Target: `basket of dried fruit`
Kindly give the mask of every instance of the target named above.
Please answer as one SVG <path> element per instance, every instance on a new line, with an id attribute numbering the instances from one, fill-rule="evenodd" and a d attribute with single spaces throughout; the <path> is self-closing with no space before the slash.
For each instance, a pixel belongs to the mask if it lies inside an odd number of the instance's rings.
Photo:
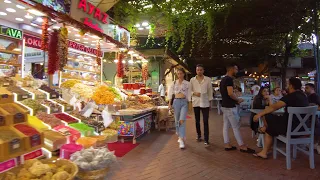
<path id="1" fill-rule="evenodd" d="M 26 180 L 30 179 L 51 180 L 73 180 L 76 176 L 78 172 L 78 167 L 72 162 L 68 160 L 63 159 L 59 159 L 55 160 L 53 159 L 41 160 L 34 159 L 30 160 L 26 160 L 24 164 L 12 169 L 9 171 L 5 173 L 0 174 L 0 179 L 20 180 L 21 179 Z"/>

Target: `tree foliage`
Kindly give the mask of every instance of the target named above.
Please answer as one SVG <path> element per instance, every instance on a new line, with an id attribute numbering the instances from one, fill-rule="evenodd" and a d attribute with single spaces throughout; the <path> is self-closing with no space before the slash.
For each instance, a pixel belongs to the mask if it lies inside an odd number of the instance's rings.
<path id="1" fill-rule="evenodd" d="M 154 28 L 147 41 L 148 43 L 147 47 L 153 47 L 159 44 L 164 44 L 172 50 L 179 53 L 183 58 L 187 59 L 189 64 L 195 63 L 205 63 L 209 65 L 209 68 L 215 68 L 217 73 L 221 73 L 219 69 L 223 69 L 224 63 L 234 61 L 245 66 L 253 66 L 267 60 L 278 59 L 285 59 L 283 58 L 274 58 L 274 56 L 281 57 L 286 55 L 291 56 L 301 53 L 297 48 L 298 42 L 309 41 L 314 28 L 312 16 L 312 12 L 316 0 L 236 0 L 132 0 L 121 0 L 112 10 L 115 21 L 126 26 L 132 32 L 136 32 L 135 23 L 147 18 Z M 164 36 L 164 43 L 158 43 L 160 39 L 152 40 L 159 37 Z M 285 53 L 289 46 L 289 53 Z"/>

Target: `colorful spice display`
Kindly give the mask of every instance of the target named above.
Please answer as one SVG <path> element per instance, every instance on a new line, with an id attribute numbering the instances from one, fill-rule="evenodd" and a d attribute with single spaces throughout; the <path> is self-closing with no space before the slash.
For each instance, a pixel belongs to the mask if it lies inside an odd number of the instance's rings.
<path id="1" fill-rule="evenodd" d="M 99 86 L 94 93 L 92 97 L 93 100 L 98 104 L 104 104 L 102 105 L 110 104 L 114 103 L 115 96 L 113 92 L 111 92 L 109 87 L 102 85 L 104 86 Z"/>
<path id="2" fill-rule="evenodd" d="M 37 118 L 47 124 L 53 128 L 60 125 L 63 125 L 62 121 L 54 116 L 55 115 L 45 113 L 43 112 L 39 112 L 36 116 Z"/>
<path id="3" fill-rule="evenodd" d="M 70 80 L 64 81 L 61 85 L 62 88 L 67 88 L 68 89 L 72 88 L 75 84 L 80 83 L 82 82 L 80 80 L 76 80 L 72 79 Z"/>
<path id="4" fill-rule="evenodd" d="M 39 101 L 31 99 L 26 99 L 22 101 L 21 102 L 21 103 L 31 108 L 32 110 L 33 108 L 33 113 L 36 114 L 39 112 L 46 112 L 47 110 L 46 108 L 39 103 Z"/>
<path id="5" fill-rule="evenodd" d="M 57 113 L 53 115 L 55 116 L 55 117 L 59 119 L 68 123 L 68 124 L 72 123 L 76 123 L 79 121 L 70 116 L 66 114 L 62 113 Z"/>

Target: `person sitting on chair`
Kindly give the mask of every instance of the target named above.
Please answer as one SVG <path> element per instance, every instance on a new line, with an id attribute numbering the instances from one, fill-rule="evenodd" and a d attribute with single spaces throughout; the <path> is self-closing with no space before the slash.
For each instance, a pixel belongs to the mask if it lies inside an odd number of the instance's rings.
<path id="1" fill-rule="evenodd" d="M 289 107 L 306 107 L 310 105 L 307 98 L 301 90 L 302 85 L 300 80 L 293 77 L 289 79 L 289 94 L 280 99 L 277 103 L 271 105 L 261 112 L 254 116 L 253 121 L 258 122 L 261 117 L 265 116 L 268 125 L 266 129 L 264 142 L 264 146 L 262 151 L 253 155 L 260 158 L 267 159 L 267 154 L 272 145 L 273 141 L 273 137 L 280 135 L 285 135 L 287 132 L 288 120 L 289 114 L 286 109 Z M 282 108 L 285 107 L 285 112 L 283 116 L 279 116 L 273 115 L 271 113 Z M 295 115 L 292 122 L 292 129 L 296 128 L 299 124 L 299 121 Z"/>

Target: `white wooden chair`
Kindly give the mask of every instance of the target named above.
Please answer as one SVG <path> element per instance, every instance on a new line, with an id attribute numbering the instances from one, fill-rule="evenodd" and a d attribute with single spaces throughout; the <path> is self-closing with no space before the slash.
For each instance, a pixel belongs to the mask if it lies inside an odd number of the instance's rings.
<path id="1" fill-rule="evenodd" d="M 307 107 L 288 107 L 288 111 L 289 115 L 288 120 L 287 132 L 286 136 L 280 135 L 274 138 L 273 151 L 273 156 L 275 160 L 277 156 L 277 150 L 286 157 L 286 163 L 287 169 L 291 169 L 291 145 L 293 145 L 293 158 L 295 159 L 297 154 L 297 150 L 301 151 L 310 156 L 309 157 L 310 168 L 313 169 L 315 168 L 314 161 L 314 138 L 315 122 L 317 110 L 318 106 L 311 106 Z M 286 144 L 286 150 L 284 151 L 277 147 L 277 141 L 279 140 Z M 299 119 L 299 124 L 296 128 L 292 129 L 292 122 L 295 115 Z M 298 147 L 299 144 L 309 145 L 309 152 L 303 149 Z M 293 136 L 299 136 L 298 138 L 294 138 Z M 308 123 L 311 119 L 311 125 Z M 305 116 L 302 118 L 303 114 Z"/>

